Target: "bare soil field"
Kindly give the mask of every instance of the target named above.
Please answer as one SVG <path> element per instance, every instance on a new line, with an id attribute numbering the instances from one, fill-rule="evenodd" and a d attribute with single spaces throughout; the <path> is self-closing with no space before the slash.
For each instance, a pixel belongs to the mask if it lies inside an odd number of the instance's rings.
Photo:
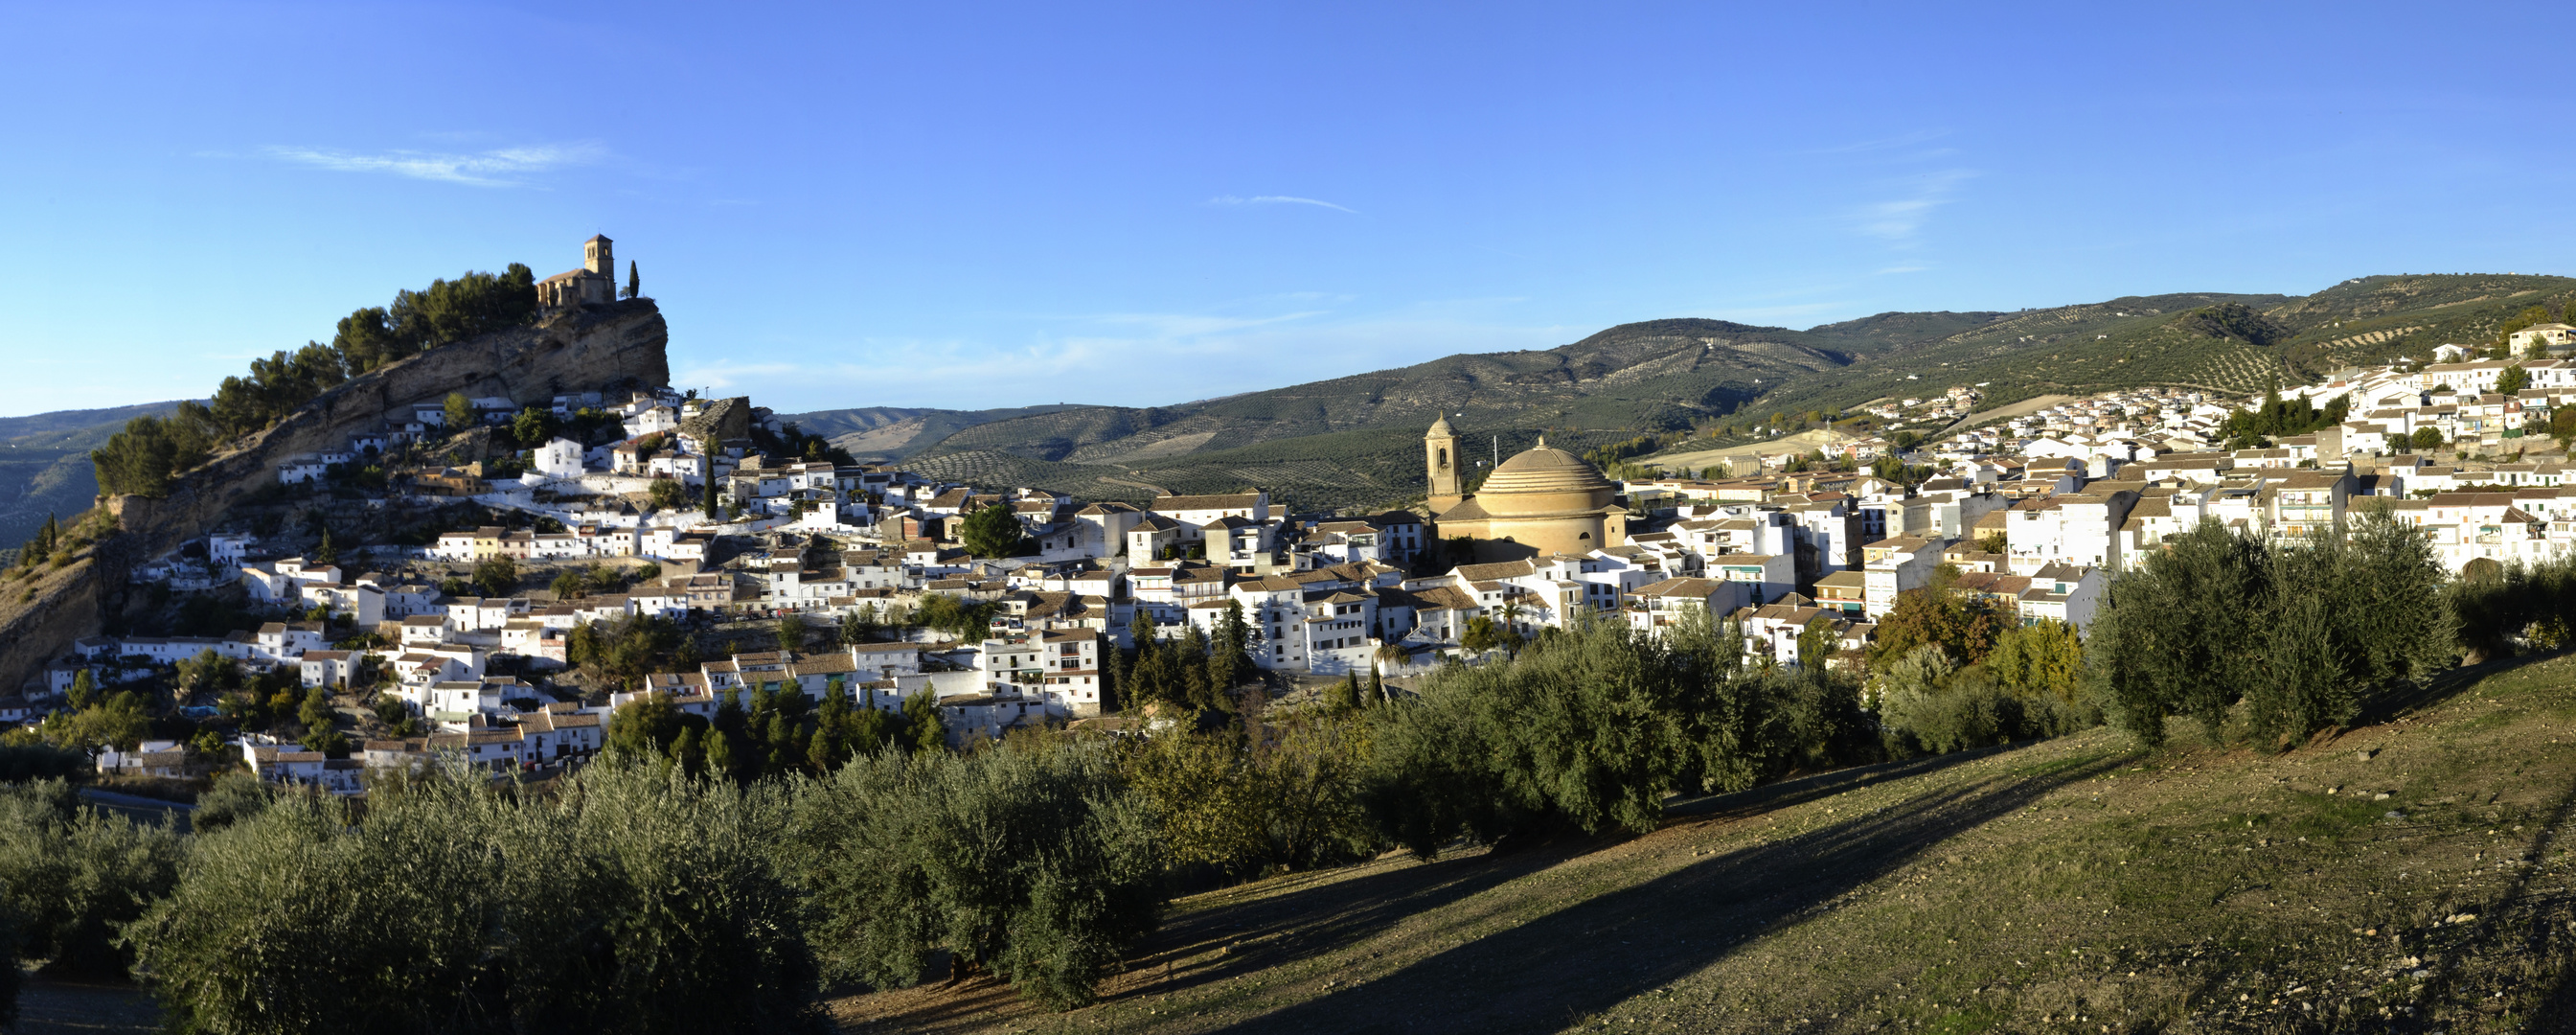
<path id="1" fill-rule="evenodd" d="M 1990 410 L 1972 413 L 1937 432 L 1934 436 L 1950 434 L 1977 425 L 2028 415 L 2059 405 L 2077 400 L 2078 396 L 2066 395 L 2044 395 Z"/>
<path id="2" fill-rule="evenodd" d="M 1669 471 L 1682 468 L 1697 472 L 1709 466 L 1791 451 L 1808 452 L 1821 448 L 1837 447 L 1861 436 L 1824 429 L 1800 432 L 1761 442 L 1720 449 L 1658 454 L 1640 458 L 1635 462 L 1659 466 Z"/>

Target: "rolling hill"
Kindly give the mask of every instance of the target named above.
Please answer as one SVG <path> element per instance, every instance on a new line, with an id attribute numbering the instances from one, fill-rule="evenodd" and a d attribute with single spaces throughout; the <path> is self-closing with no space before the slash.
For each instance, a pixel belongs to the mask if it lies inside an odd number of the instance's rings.
<path id="1" fill-rule="evenodd" d="M 899 460 L 939 442 L 961 430 L 994 421 L 1032 416 L 1075 407 L 1055 405 L 973 411 L 914 408 L 880 407 L 818 411 L 784 415 L 780 419 L 797 424 L 802 431 L 821 436 L 863 460 Z"/>
<path id="2" fill-rule="evenodd" d="M 1162 491 L 1200 494 L 1260 485 L 1296 509 L 1388 507 L 1421 498 L 1420 431 L 1445 414 L 1467 439 L 1506 456 L 1541 434 L 1577 451 L 1647 433 L 1706 427 L 1773 413 L 1839 412 L 1877 398 L 1982 383 L 1989 410 L 2041 397 L 2161 384 L 2252 396 L 2279 379 L 2302 380 L 2349 365 L 2383 362 L 2446 342 L 2482 344 L 2534 305 L 2562 313 L 2576 296 L 2576 279 L 2504 274 L 2405 274 L 2354 278 L 2307 296 L 2202 292 L 2149 295 L 2023 311 L 1891 312 L 1799 330 L 1688 317 L 1621 324 L 1555 349 L 1451 355 L 1416 365 L 1162 407 L 1055 405 L 969 411 L 885 406 L 783 415 L 865 460 L 900 461 L 931 475 L 986 484 L 1043 486 L 1090 499 L 1142 500 Z M 0 544 L 22 540 L 48 512 L 78 512 L 95 490 L 85 453 L 129 417 L 175 405 L 161 403 L 0 420 Z M 1704 451 L 1740 442 L 1695 439 L 1685 448 Z"/>
<path id="3" fill-rule="evenodd" d="M 1406 367 L 1167 407 L 1066 407 L 977 421 L 935 441 L 918 435 L 907 462 L 929 474 L 1043 486 L 1104 500 L 1261 485 L 1297 508 L 1390 506 L 1420 497 L 1420 430 L 1445 413 L 1467 438 L 1527 442 L 1539 431 L 1576 448 L 1771 412 L 1832 414 L 1880 397 L 1982 383 L 1990 409 L 2041 397 L 2159 384 L 2250 397 L 2280 380 L 2299 381 L 2349 365 L 2380 362 L 2446 342 L 2485 344 L 2503 323 L 2537 304 L 2561 312 L 2576 295 L 2576 278 L 2465 274 L 2362 277 L 2307 296 L 2202 292 L 2120 297 L 2099 302 L 2006 312 L 1893 312 L 1800 330 L 1683 317 L 1620 325 L 1556 349 L 1456 355 Z"/>
<path id="4" fill-rule="evenodd" d="M 132 418 L 145 415 L 162 416 L 176 410 L 177 400 L 103 409 L 58 411 L 22 417 L 0 418 L 0 548 L 13 558 L 16 546 L 37 531 L 49 513 L 68 516 L 90 509 L 98 490 L 88 454 Z"/>

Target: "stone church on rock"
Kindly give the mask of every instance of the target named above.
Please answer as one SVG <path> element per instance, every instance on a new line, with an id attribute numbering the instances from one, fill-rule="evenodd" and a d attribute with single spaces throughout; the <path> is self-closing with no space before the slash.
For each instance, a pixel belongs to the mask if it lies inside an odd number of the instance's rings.
<path id="1" fill-rule="evenodd" d="M 549 310 L 575 307 L 588 304 L 607 304 L 617 301 L 617 289 L 611 238 L 596 234 L 584 243 L 585 260 L 582 268 L 548 277 L 536 285 L 540 308 Z"/>

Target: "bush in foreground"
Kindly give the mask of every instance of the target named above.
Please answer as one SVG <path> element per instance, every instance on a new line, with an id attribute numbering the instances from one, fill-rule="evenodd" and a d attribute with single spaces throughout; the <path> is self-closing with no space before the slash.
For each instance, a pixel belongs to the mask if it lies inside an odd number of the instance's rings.
<path id="1" fill-rule="evenodd" d="M 591 766 L 549 798 L 499 791 L 473 775 L 434 775 L 378 793 L 355 824 L 340 803 L 320 796 L 287 796 L 198 841 L 175 889 L 128 931 L 144 973 L 180 1030 L 234 1032 L 386 1031 L 766 1032 L 819 1030 L 809 999 L 814 983 L 793 894 L 770 862 L 787 812 L 777 790 L 684 779 L 665 768 L 611 761 Z"/>
<path id="2" fill-rule="evenodd" d="M 165 826 L 145 825 L 79 803 L 71 787 L 59 779 L 0 787 L 0 908 L 15 921 L 15 958 L 48 960 L 50 971 L 88 977 L 122 975 L 132 959 L 117 943 L 118 928 L 144 912 L 144 900 L 167 893 L 175 880 L 184 848 L 181 838 Z"/>
<path id="3" fill-rule="evenodd" d="M 854 760 L 832 776 L 801 785 L 791 863 L 809 890 L 815 950 L 828 975 L 890 988 L 916 984 L 941 950 L 952 954 L 952 974 L 987 967 L 1031 998 L 1062 1009 L 1092 1001 L 1099 982 L 1119 969 L 1126 950 L 1156 925 L 1163 896 L 1161 840 L 1144 798 L 1123 786 L 1110 745 L 1012 741 L 970 756 L 881 752 Z"/>

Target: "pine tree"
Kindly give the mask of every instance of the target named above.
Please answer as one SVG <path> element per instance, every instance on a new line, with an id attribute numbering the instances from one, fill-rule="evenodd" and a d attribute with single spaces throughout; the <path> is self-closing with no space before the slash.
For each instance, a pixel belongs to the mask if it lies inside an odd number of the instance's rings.
<path id="1" fill-rule="evenodd" d="M 317 564 L 326 566 L 336 564 L 337 552 L 332 542 L 330 532 L 327 526 L 322 529 L 320 540 L 313 554 L 313 559 Z"/>
<path id="2" fill-rule="evenodd" d="M 682 767 L 683 771 L 693 776 L 703 772 L 706 759 L 697 726 L 685 727 L 669 748 L 670 758 Z"/>
<path id="3" fill-rule="evenodd" d="M 735 777 L 735 764 L 732 747 L 732 739 L 721 731 L 710 730 L 706 740 L 705 758 L 708 773 L 712 776 L 723 777 Z"/>

